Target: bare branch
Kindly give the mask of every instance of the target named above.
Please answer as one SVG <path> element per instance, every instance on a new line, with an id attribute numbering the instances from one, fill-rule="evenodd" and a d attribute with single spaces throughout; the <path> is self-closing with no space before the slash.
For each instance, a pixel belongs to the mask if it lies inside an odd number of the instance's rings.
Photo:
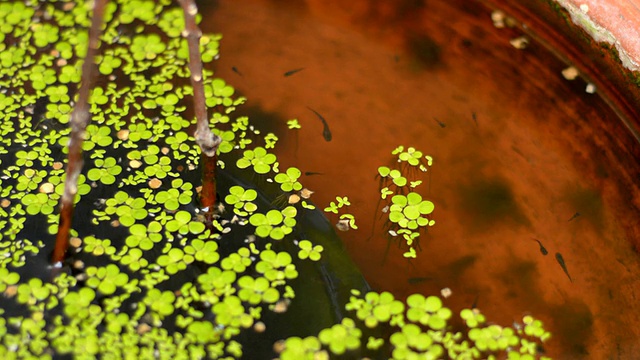
<path id="1" fill-rule="evenodd" d="M 221 138 L 213 133 L 209 126 L 204 92 L 202 66 L 199 42 L 202 34 L 195 21 L 198 10 L 194 0 L 178 0 L 184 12 L 185 22 L 185 28 L 182 34 L 187 40 L 189 52 L 189 68 L 191 75 L 191 82 L 193 89 L 194 111 L 197 122 L 197 128 L 194 135 L 197 143 L 200 147 L 202 151 L 203 173 L 203 178 L 202 189 L 200 195 L 201 205 L 210 212 L 211 212 L 216 201 L 216 183 L 215 174 L 217 158 L 216 155 L 218 147 L 221 142 Z"/>
<path id="2" fill-rule="evenodd" d="M 185 23 L 185 28 L 182 34 L 187 40 L 189 52 L 189 68 L 191 75 L 191 82 L 194 94 L 194 110 L 197 122 L 197 129 L 195 133 L 196 142 L 200 146 L 203 153 L 210 157 L 215 156 L 218 147 L 221 141 L 220 137 L 212 133 L 209 127 L 205 99 L 203 81 L 202 64 L 199 43 L 202 34 L 195 21 L 195 16 L 198 10 L 194 0 L 178 0 L 184 11 Z"/>
<path id="3" fill-rule="evenodd" d="M 90 119 L 88 102 L 96 68 L 94 61 L 95 56 L 99 48 L 99 37 L 103 21 L 105 7 L 108 0 L 95 0 L 91 25 L 89 32 L 89 40 L 87 52 L 82 68 L 82 77 L 77 100 L 70 118 L 71 132 L 68 146 L 69 151 L 64 190 L 60 203 L 60 215 L 59 226 L 52 258 L 53 265 L 58 265 L 64 260 L 69 242 L 69 234 L 73 218 L 74 200 L 78 187 L 78 178 L 83 166 L 82 145 L 85 131 Z"/>

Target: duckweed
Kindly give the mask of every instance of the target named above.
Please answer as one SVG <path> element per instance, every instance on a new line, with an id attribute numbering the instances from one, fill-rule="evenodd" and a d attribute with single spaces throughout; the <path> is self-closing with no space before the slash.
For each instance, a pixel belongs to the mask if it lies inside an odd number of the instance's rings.
<path id="1" fill-rule="evenodd" d="M 41 265 L 58 225 L 56 205 L 63 192 L 70 120 L 88 44 L 89 3 L 66 1 L 33 4 L 17 1 L 0 2 L 0 87 L 7 90 L 0 93 L 0 199 L 0 289 L 8 302 L 21 307 L 21 314 L 0 311 L 0 358 L 49 358 L 66 355 L 79 358 L 237 358 L 243 355 L 242 345 L 234 339 L 261 319 L 263 310 L 298 301 L 291 281 L 298 278 L 299 260 L 323 261 L 324 246 L 300 239 L 290 252 L 282 251 L 300 235 L 294 232 L 298 216 L 314 207 L 309 203 L 259 208 L 257 190 L 233 185 L 223 199 L 233 210 L 233 217 L 220 215 L 208 228 L 194 204 L 197 182 L 185 180 L 200 164 L 200 151 L 188 129 L 195 123 L 185 105 L 193 94 L 187 66 L 188 48 L 181 34 L 184 27 L 184 14 L 167 0 L 116 0 L 107 4 L 100 56 L 96 59 L 101 85 L 91 90 L 91 123 L 84 133 L 85 171 L 80 175 L 75 199 L 78 209 L 71 233 L 80 243 L 71 257 L 73 272 L 62 271 L 49 282 L 31 275 L 31 265 Z M 466 355 L 474 347 L 507 351 L 509 357 L 535 355 L 535 345 L 550 338 L 540 321 L 527 317 L 522 330 L 488 327 L 473 314 L 476 323 L 466 339 L 445 329 L 452 312 L 442 305 L 436 309 L 433 300 L 414 297 L 405 304 L 386 293 L 370 293 L 361 298 L 354 293 L 348 309 L 356 315 L 306 338 L 293 337 L 284 341 L 281 359 L 328 359 L 331 354 L 346 354 L 362 347 L 362 329 L 385 323 L 401 335 L 379 338 L 369 337 L 365 348 L 372 350 L 393 346 L 393 354 L 437 353 L 438 347 Z M 302 197 L 301 171 L 293 166 L 279 173 L 276 155 L 267 151 L 277 145 L 278 135 L 270 133 L 258 140 L 259 131 L 249 124 L 249 119 L 231 114 L 246 99 L 237 95 L 234 88 L 205 68 L 203 81 L 214 130 L 223 139 L 217 154 L 242 151 L 235 166 L 263 176 L 272 171 L 281 190 Z M 422 230 L 431 224 L 432 204 L 409 191 L 404 200 L 396 198 L 393 218 L 400 230 Z M 399 195 L 408 178 L 401 169 L 379 170 L 390 200 Z M 402 164 L 425 171 L 433 159 L 412 148 L 395 150 Z M 220 35 L 204 33 L 199 46 L 205 64 L 218 56 Z M 247 242 L 228 250 L 225 233 L 247 227 Z M 337 197 L 327 210 L 338 214 L 350 205 L 348 197 Z M 356 230 L 355 216 L 343 212 L 338 216 Z M 286 123 L 290 129 L 301 129 L 295 118 Z M 49 233 L 38 233 L 39 227 L 31 224 L 44 224 Z M 468 312 L 460 315 L 472 327 Z M 415 232 L 405 233 L 415 242 Z M 146 187 L 154 179 L 157 187 Z"/>

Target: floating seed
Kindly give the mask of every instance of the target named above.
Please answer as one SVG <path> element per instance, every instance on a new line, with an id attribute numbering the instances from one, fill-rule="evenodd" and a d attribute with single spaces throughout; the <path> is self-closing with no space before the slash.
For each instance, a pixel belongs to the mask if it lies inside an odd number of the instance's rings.
<path id="1" fill-rule="evenodd" d="M 276 313 L 282 313 L 286 312 L 290 303 L 290 300 L 288 299 L 284 299 L 279 301 L 274 305 L 273 311 Z"/>
<path id="2" fill-rule="evenodd" d="M 159 188 L 162 184 L 162 181 L 156 178 L 152 178 L 154 179 L 149 180 L 148 184 L 151 189 L 155 189 Z"/>
<path id="3" fill-rule="evenodd" d="M 305 199 L 309 199 L 310 197 L 314 192 L 306 188 L 303 188 L 300 192 L 300 196 Z"/>
<path id="4" fill-rule="evenodd" d="M 504 19 L 505 21 L 505 13 L 499 10 L 494 10 L 491 14 L 491 18 L 493 23 L 496 28 L 504 28 L 505 26 Z"/>
<path id="5" fill-rule="evenodd" d="M 278 341 L 274 343 L 273 348 L 274 352 L 279 353 L 281 353 L 285 348 L 285 341 L 283 340 L 278 340 Z"/>
<path id="6" fill-rule="evenodd" d="M 10 298 L 16 295 L 18 287 L 15 285 L 10 285 L 5 289 L 4 294 L 6 297 Z"/>
<path id="7" fill-rule="evenodd" d="M 132 160 L 129 162 L 129 166 L 134 169 L 135 169 L 139 168 L 142 164 L 143 163 L 137 160 Z"/>
<path id="8" fill-rule="evenodd" d="M 301 199 L 299 195 L 295 194 L 291 194 L 288 199 L 288 203 L 290 204 L 294 204 L 298 203 Z"/>
<path id="9" fill-rule="evenodd" d="M 80 248 L 78 247 L 82 246 L 82 241 L 80 238 L 76 237 L 72 237 L 69 242 L 71 246 L 75 248 Z"/>
<path id="10" fill-rule="evenodd" d="M 124 129 L 119 131 L 118 131 L 117 135 L 118 139 L 123 140 L 123 141 L 128 139 L 130 132 L 128 129 Z"/>
<path id="11" fill-rule="evenodd" d="M 566 80 L 573 80 L 577 78 L 579 74 L 578 70 L 573 66 L 570 66 L 568 67 L 561 71 L 563 76 Z"/>
<path id="12" fill-rule="evenodd" d="M 510 44 L 515 48 L 520 50 L 524 49 L 528 46 L 529 42 L 529 39 L 525 36 L 521 36 L 510 40 Z"/>
<path id="13" fill-rule="evenodd" d="M 266 326 L 263 322 L 259 321 L 254 324 L 254 331 L 261 333 L 265 331 L 266 330 Z"/>
<path id="14" fill-rule="evenodd" d="M 139 325 L 136 330 L 139 335 L 145 334 L 151 330 L 151 326 L 145 323 L 143 323 Z"/>
<path id="15" fill-rule="evenodd" d="M 441 289 L 441 295 L 445 298 L 447 298 L 451 296 L 452 294 L 452 290 L 450 288 L 446 287 L 446 288 Z"/>
<path id="16" fill-rule="evenodd" d="M 51 193 L 54 191 L 54 187 L 53 184 L 47 182 L 40 185 L 39 190 L 42 193 L 50 194 Z"/>

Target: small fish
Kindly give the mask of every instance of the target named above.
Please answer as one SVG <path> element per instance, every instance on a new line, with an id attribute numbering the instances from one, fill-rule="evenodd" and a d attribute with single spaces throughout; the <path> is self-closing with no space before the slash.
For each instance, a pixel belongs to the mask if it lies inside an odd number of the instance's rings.
<path id="1" fill-rule="evenodd" d="M 319 175 L 324 175 L 324 173 L 318 172 L 304 172 L 305 177 L 306 176 Z"/>
<path id="2" fill-rule="evenodd" d="M 231 69 L 240 76 L 243 76 L 243 74 L 239 71 L 237 67 L 233 66 Z"/>
<path id="3" fill-rule="evenodd" d="M 548 253 L 547 249 L 543 246 L 540 240 L 533 238 L 532 239 L 538 243 L 540 247 L 540 251 L 542 254 L 543 255 L 547 255 Z"/>
<path id="4" fill-rule="evenodd" d="M 577 212 L 567 221 L 569 222 L 578 217 L 582 215 L 578 212 Z"/>
<path id="5" fill-rule="evenodd" d="M 288 77 L 293 75 L 305 69 L 303 68 L 299 68 L 295 69 L 288 71 L 284 73 L 284 77 Z"/>
<path id="6" fill-rule="evenodd" d="M 572 281 L 572 279 L 568 272 L 566 265 L 562 256 L 559 252 L 555 254 L 556 259 L 562 268 L 565 273 L 568 277 L 571 283 Z"/>
<path id="7" fill-rule="evenodd" d="M 408 279 L 408 283 L 411 284 L 417 284 L 434 279 L 430 277 L 413 277 Z"/>
<path id="8" fill-rule="evenodd" d="M 471 306 L 471 309 L 476 309 L 477 307 L 479 296 L 479 294 L 477 294 L 474 300 L 474 301 Z"/>
<path id="9" fill-rule="evenodd" d="M 332 140 L 332 135 L 330 130 L 328 124 L 322 115 L 321 115 L 316 111 L 309 107 L 306 107 L 311 111 L 320 119 L 323 124 L 323 135 L 324 139 L 328 142 Z"/>
<path id="10" fill-rule="evenodd" d="M 441 128 L 445 128 L 446 126 L 446 124 L 442 122 L 435 118 L 434 117 L 434 121 L 436 121 Z"/>
<path id="11" fill-rule="evenodd" d="M 478 125 L 477 116 L 476 112 L 472 112 L 472 118 L 474 121 L 476 125 L 477 127 Z"/>

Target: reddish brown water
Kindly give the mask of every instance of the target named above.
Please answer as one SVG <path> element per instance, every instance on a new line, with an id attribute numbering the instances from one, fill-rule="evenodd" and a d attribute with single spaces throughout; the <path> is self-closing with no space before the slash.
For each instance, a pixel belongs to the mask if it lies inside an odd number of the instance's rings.
<path id="1" fill-rule="evenodd" d="M 478 307 L 499 323 L 508 325 L 528 312 L 542 319 L 555 336 L 546 346 L 548 354 L 560 359 L 633 359 L 640 351 L 640 307 L 635 297 L 640 288 L 640 262 L 632 244 L 638 241 L 639 191 L 633 180 L 638 178 L 639 149 L 632 136 L 620 137 L 627 132 L 614 111 L 596 94 L 586 94 L 584 80 L 566 81 L 560 73 L 565 66 L 535 42 L 523 51 L 513 48 L 508 41 L 522 34 L 518 29 L 495 29 L 490 18 L 490 10 L 472 1 L 387 2 L 383 1 L 317 1 L 297 2 L 257 1 L 217 1 L 215 8 L 205 9 L 204 30 L 224 33 L 217 73 L 250 99 L 243 109 L 264 127 L 284 133 L 287 119 L 298 118 L 303 127 L 298 135 L 281 139 L 278 151 L 283 168 L 290 165 L 326 174 L 303 179 L 306 186 L 317 191 L 313 200 L 323 207 L 337 195 L 349 197 L 361 230 L 343 234 L 348 250 L 375 290 L 389 290 L 402 297 L 415 292 L 434 294 L 448 286 L 454 293 L 446 302 L 453 308 L 469 307 L 478 295 Z M 376 168 L 391 159 L 390 151 L 400 144 L 416 147 L 434 156 L 429 197 L 436 205 L 436 225 L 421 242 L 423 250 L 412 263 L 402 258 L 402 250 L 392 247 L 383 264 L 388 240 L 380 230 L 368 241 L 378 195 Z M 314 108 L 327 119 L 333 135 L 331 143 L 323 140 L 321 123 L 306 107 Z M 560 251 L 573 279 L 571 283 L 553 256 Z M 541 239 L 550 254 L 543 256 L 533 238 Z M 410 284 L 409 278 L 428 277 L 433 279 Z M 298 68 L 305 69 L 286 78 L 284 72 Z M 582 215 L 569 222 L 575 211 Z M 447 125 L 441 128 L 434 118 Z"/>

